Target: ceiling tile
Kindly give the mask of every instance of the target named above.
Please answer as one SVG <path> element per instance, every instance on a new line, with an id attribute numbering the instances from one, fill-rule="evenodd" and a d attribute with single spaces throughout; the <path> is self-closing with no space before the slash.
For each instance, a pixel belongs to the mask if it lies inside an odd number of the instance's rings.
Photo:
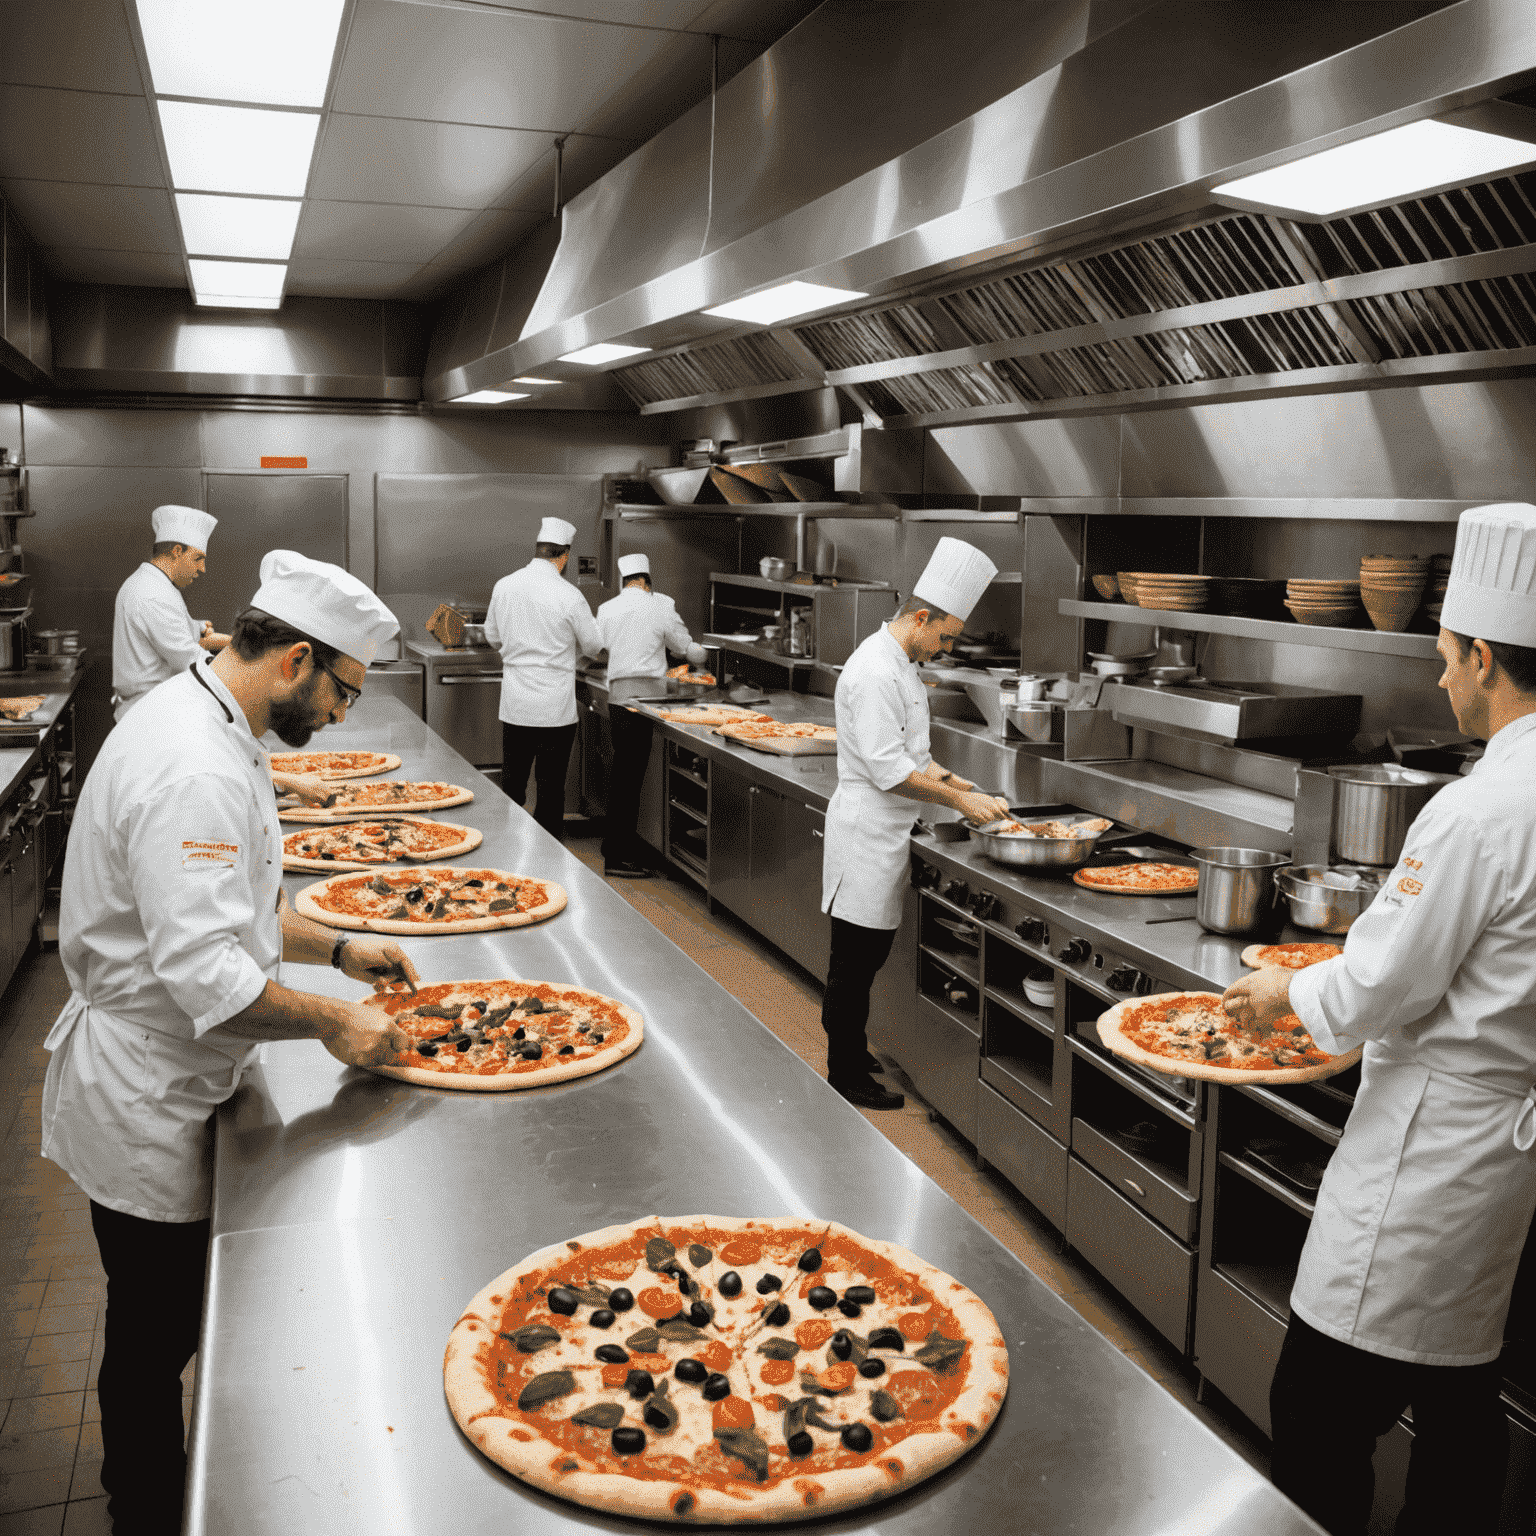
<path id="1" fill-rule="evenodd" d="M 186 277 L 181 257 L 170 254 L 55 246 L 42 248 L 42 257 L 50 276 L 62 281 L 154 287 L 186 288 Z"/>
<path id="2" fill-rule="evenodd" d="M 523 239 L 531 229 L 551 217 L 551 210 L 515 209 L 490 209 L 474 219 L 463 231 L 433 256 L 433 264 L 469 268 L 482 266 L 504 255 Z"/>
<path id="3" fill-rule="evenodd" d="M 0 87 L 0 177 L 158 187 L 165 184 L 147 101 L 139 97 L 6 85 Z"/>
<path id="4" fill-rule="evenodd" d="M 726 38 L 745 39 L 769 45 L 784 35 L 820 5 L 822 0 L 708 0 L 690 25 L 690 30 L 707 33 L 717 33 Z"/>
<path id="5" fill-rule="evenodd" d="M 337 297 L 370 297 L 385 298 L 408 297 L 398 290 L 420 270 L 417 263 L 356 260 L 333 260 L 295 257 L 290 263 L 286 291 L 291 294 Z"/>
<path id="6" fill-rule="evenodd" d="M 489 0 L 490 4 L 510 9 L 536 9 L 541 12 L 572 18 L 621 25 L 679 30 L 688 29 L 702 11 L 708 7 L 709 0 L 532 0 Z"/>
<path id="7" fill-rule="evenodd" d="M 407 262 L 417 265 L 431 258 L 477 217 L 474 211 L 368 203 L 310 200 L 305 204 L 294 246 L 294 255 L 345 261 Z"/>
<path id="8" fill-rule="evenodd" d="M 430 264 L 420 267 L 411 279 L 401 285 L 391 297 L 419 302 L 434 301 L 440 299 L 465 280 L 469 273 L 469 269 Z"/>
<path id="9" fill-rule="evenodd" d="M 568 138 L 565 146 L 561 181 L 563 198 L 567 202 L 630 154 L 638 146 L 631 141 L 574 135 Z M 539 162 L 499 199 L 500 206 L 538 212 L 552 212 L 554 189 L 554 158 L 552 153 Z"/>
<path id="10" fill-rule="evenodd" d="M 527 131 L 333 113 L 325 132 L 311 193 L 317 198 L 472 209 L 496 205 L 497 198 L 543 156 L 552 153 L 552 135 Z"/>
<path id="11" fill-rule="evenodd" d="M 4 82 L 82 90 L 142 94 L 144 88 L 121 0 L 0 0 L 0 37 L 5 41 L 0 53 L 0 77 Z"/>
<path id="12" fill-rule="evenodd" d="M 0 183 L 14 213 L 34 240 L 40 245 L 180 253 L 180 236 L 169 193 L 162 189 L 14 179 Z"/>

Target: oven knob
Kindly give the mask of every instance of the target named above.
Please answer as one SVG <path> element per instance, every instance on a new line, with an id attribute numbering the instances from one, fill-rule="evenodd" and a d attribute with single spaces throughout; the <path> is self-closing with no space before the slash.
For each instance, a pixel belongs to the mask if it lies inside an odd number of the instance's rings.
<path id="1" fill-rule="evenodd" d="M 1153 992 L 1157 983 L 1151 975 L 1139 972 L 1133 990 L 1137 995 L 1145 995 Z"/>
<path id="2" fill-rule="evenodd" d="M 919 863 L 914 871 L 913 880 L 914 885 L 920 889 L 932 888 L 936 885 L 940 877 L 939 872 L 936 868 Z"/>
<path id="3" fill-rule="evenodd" d="M 1057 958 L 1068 964 L 1078 964 L 1087 959 L 1091 952 L 1091 944 L 1087 939 L 1075 938 L 1068 941 L 1057 953 Z"/>
<path id="4" fill-rule="evenodd" d="M 970 893 L 968 885 L 965 881 L 953 880 L 945 887 L 943 894 L 946 899 L 957 904 L 963 904 Z"/>
<path id="5" fill-rule="evenodd" d="M 1048 943 L 1048 929 L 1046 921 L 1038 916 L 1026 916 L 1015 925 L 1014 931 L 1027 942 L 1039 945 Z"/>
<path id="6" fill-rule="evenodd" d="M 983 891 L 978 893 L 971 899 L 970 910 L 979 919 L 986 920 L 996 915 L 998 904 L 998 898 L 991 893 Z"/>
<path id="7" fill-rule="evenodd" d="M 1003 908 L 1001 900 L 997 895 L 988 893 L 986 910 L 983 915 L 989 920 L 1000 921 L 1003 916 Z"/>
<path id="8" fill-rule="evenodd" d="M 1135 992 L 1140 984 L 1148 979 L 1136 969 L 1128 965 L 1122 965 L 1113 970 L 1105 981 L 1105 986 L 1112 991 L 1126 993 Z"/>

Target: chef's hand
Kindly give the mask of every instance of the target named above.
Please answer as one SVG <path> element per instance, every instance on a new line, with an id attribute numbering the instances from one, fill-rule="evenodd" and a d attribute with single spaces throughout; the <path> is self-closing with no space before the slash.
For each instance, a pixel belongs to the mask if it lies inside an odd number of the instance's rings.
<path id="1" fill-rule="evenodd" d="M 983 826 L 1009 815 L 1008 802 L 1000 797 L 970 792 L 962 792 L 957 796 L 956 807 L 973 824 Z"/>
<path id="2" fill-rule="evenodd" d="M 203 648 L 213 652 L 221 650 L 230 643 L 230 636 L 215 631 L 211 621 L 205 621 L 198 642 Z"/>
<path id="3" fill-rule="evenodd" d="M 686 654 L 687 660 L 691 665 L 700 666 L 707 660 L 707 651 L 702 644 L 694 643 L 689 645 Z"/>
<path id="4" fill-rule="evenodd" d="M 1222 996 L 1223 1006 L 1228 1015 L 1243 1029 L 1254 1034 L 1260 1034 L 1272 1028 L 1281 1017 L 1292 1011 L 1288 996 L 1288 990 L 1294 972 L 1288 968 L 1271 966 L 1260 969 L 1233 984 Z"/>
<path id="5" fill-rule="evenodd" d="M 372 937 L 359 936 L 349 939 L 342 951 L 340 968 L 344 974 L 355 980 L 370 983 L 377 992 L 400 987 L 414 993 L 421 983 L 415 967 L 397 943 Z"/>
<path id="6" fill-rule="evenodd" d="M 296 795 L 308 805 L 325 806 L 337 793 L 337 785 L 318 774 L 287 774 L 274 771 L 272 775 L 275 790 L 278 795 Z"/>
<path id="7" fill-rule="evenodd" d="M 344 1064 L 362 1067 L 386 1063 L 393 1057 L 411 1048 L 412 1040 L 397 1027 L 384 1010 L 359 1003 L 341 1002 L 328 1009 L 326 1021 L 319 1031 L 319 1038 L 329 1053 Z"/>

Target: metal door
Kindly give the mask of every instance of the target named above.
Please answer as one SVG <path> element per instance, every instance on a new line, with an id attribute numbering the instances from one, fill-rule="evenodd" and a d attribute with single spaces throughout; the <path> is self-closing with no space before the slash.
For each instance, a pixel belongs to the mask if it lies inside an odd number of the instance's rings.
<path id="1" fill-rule="evenodd" d="M 497 767 L 502 761 L 501 724 L 498 715 L 502 670 L 499 665 L 492 667 L 483 661 L 455 669 L 434 663 L 427 668 L 426 721 L 456 751 L 477 767 Z M 519 800 L 521 787 L 503 786 L 514 800 Z"/>
<path id="2" fill-rule="evenodd" d="M 792 921 L 787 909 L 791 899 L 785 888 L 785 798 L 769 789 L 753 785 L 751 790 L 749 823 L 750 867 L 749 908 L 743 915 L 764 937 L 782 949 L 787 949 Z"/>
<path id="3" fill-rule="evenodd" d="M 743 775 L 714 763 L 710 775 L 710 869 L 709 896 L 739 915 L 746 918 L 752 898 L 751 864 L 751 804 L 755 796 L 755 786 L 750 786 Z"/>
<path id="4" fill-rule="evenodd" d="M 400 662 L 374 663 L 368 670 L 365 681 L 365 689 L 370 697 L 391 697 L 399 700 L 417 716 L 424 718 L 424 667 L 418 663 Z"/>
<path id="5" fill-rule="evenodd" d="M 785 862 L 783 883 L 787 933 L 781 947 L 797 962 L 822 981 L 826 980 L 830 948 L 830 917 L 821 910 L 825 815 L 813 807 L 791 799 L 786 806 L 784 834 Z"/>

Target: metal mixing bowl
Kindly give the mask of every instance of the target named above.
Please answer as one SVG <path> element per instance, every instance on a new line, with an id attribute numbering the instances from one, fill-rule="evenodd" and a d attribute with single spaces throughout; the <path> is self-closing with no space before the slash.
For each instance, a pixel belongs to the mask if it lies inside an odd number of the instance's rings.
<path id="1" fill-rule="evenodd" d="M 1379 883 L 1352 890 L 1334 888 L 1319 883 L 1326 870 L 1322 865 L 1279 868 L 1274 877 L 1277 890 L 1289 903 L 1293 923 L 1297 926 L 1331 934 L 1345 934 L 1361 913 L 1372 903 L 1381 888 Z"/>
<path id="2" fill-rule="evenodd" d="M 985 856 L 1000 864 L 1041 871 L 1070 871 L 1084 866 L 1094 852 L 1099 840 L 1107 831 L 1074 838 L 1043 838 L 1001 833 L 994 830 L 1001 823 L 991 823 L 986 827 L 970 828 L 970 836 L 978 841 Z M 1088 821 L 1101 818 L 1081 818 Z"/>
<path id="3" fill-rule="evenodd" d="M 795 569 L 793 562 L 787 559 L 775 557 L 763 557 L 759 562 L 760 575 L 763 579 L 775 581 L 787 581 Z"/>

